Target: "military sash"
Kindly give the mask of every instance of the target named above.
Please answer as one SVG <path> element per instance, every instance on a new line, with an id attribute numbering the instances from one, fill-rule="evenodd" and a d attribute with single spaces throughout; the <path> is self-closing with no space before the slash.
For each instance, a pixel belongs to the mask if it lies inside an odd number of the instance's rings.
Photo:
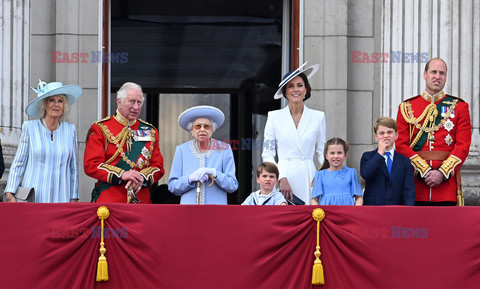
<path id="1" fill-rule="evenodd" d="M 437 131 L 446 124 L 450 117 L 454 116 L 455 109 L 458 99 L 447 95 L 443 100 L 439 102 L 436 106 L 432 103 L 428 105 L 419 117 L 415 117 L 410 102 L 405 102 L 401 104 L 401 112 L 406 122 L 410 124 L 411 130 L 417 127 L 418 131 L 414 134 L 411 134 L 410 139 L 410 146 L 415 151 L 421 151 L 426 142 L 430 139 L 430 140 L 434 141 L 433 132 Z M 439 112 L 441 112 L 439 118 L 438 116 Z"/>
<path id="2" fill-rule="evenodd" d="M 435 131 L 444 126 L 445 123 L 451 115 L 454 115 L 454 109 L 456 104 L 459 100 L 447 95 L 442 101 L 437 104 L 436 109 L 437 113 L 437 117 L 435 118 L 433 127 L 436 128 Z M 429 135 L 424 133 L 420 130 L 416 134 L 422 133 L 417 143 L 412 149 L 415 151 L 421 151 L 428 139 Z M 441 117 L 438 117 L 438 112 L 442 112 L 440 114 Z"/>
<path id="3" fill-rule="evenodd" d="M 155 136 L 153 128 L 142 121 L 139 126 L 139 130 L 132 131 L 126 126 L 115 138 L 113 135 L 104 124 L 98 123 L 99 126 L 102 132 L 107 139 L 107 144 L 111 143 L 116 145 L 118 149 L 114 156 L 104 163 L 111 169 L 118 168 L 120 172 L 129 170 L 136 167 L 141 169 L 145 166 L 148 166 L 148 162 L 154 147 Z M 96 202 L 101 193 L 114 185 L 100 180 L 92 192 L 92 202 Z M 112 165 L 111 162 L 120 154 L 122 157 L 116 164 Z M 139 160 L 139 164 L 136 163 L 142 153 L 146 161 Z M 151 142 L 150 150 L 146 149 L 147 140 Z M 126 153 L 123 151 L 123 147 L 126 142 L 128 149 Z"/>
<path id="4" fill-rule="evenodd" d="M 146 142 L 133 142 L 130 153 L 129 152 L 128 159 L 133 162 L 137 160 L 141 153 L 143 147 L 145 146 Z M 92 202 L 96 202 L 101 193 L 102 192 L 108 189 L 114 185 L 106 182 L 100 181 L 99 181 L 96 187 L 93 189 L 92 194 Z M 114 165 L 115 167 L 119 168 L 124 171 L 130 170 L 130 166 L 122 157 L 118 163 Z"/>

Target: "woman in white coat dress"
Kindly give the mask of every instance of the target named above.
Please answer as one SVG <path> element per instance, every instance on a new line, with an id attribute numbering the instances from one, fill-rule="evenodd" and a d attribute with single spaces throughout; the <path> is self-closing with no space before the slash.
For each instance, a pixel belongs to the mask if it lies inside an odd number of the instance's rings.
<path id="1" fill-rule="evenodd" d="M 319 64 L 303 69 L 305 63 L 296 70 L 285 75 L 274 98 L 279 99 L 283 96 L 288 99 L 288 106 L 282 109 L 269 112 L 264 134 L 265 143 L 276 145 L 264 146 L 262 155 L 263 161 L 276 163 L 280 171 L 279 182 L 280 190 L 287 200 L 293 201 L 293 194 L 306 203 L 310 205 L 311 193 L 311 184 L 315 175 L 316 169 L 313 161 L 315 156 L 320 164 L 323 160 L 323 151 L 326 140 L 326 125 L 324 112 L 307 108 L 304 103 L 311 95 L 311 88 L 308 79 L 312 77 L 319 68 Z M 274 161 L 277 154 L 278 163 Z"/>

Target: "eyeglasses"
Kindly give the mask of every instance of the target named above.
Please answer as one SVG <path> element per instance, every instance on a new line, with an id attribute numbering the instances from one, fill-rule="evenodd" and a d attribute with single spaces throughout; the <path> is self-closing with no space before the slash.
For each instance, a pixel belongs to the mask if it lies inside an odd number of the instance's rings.
<path id="1" fill-rule="evenodd" d="M 195 128 L 193 129 L 199 130 L 203 127 L 205 130 L 209 130 L 211 127 L 211 125 L 207 124 L 197 124 L 193 126 Z"/>

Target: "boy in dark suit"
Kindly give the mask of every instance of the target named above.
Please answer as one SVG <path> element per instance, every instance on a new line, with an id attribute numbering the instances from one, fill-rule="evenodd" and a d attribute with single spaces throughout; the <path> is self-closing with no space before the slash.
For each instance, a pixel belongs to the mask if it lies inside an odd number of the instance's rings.
<path id="1" fill-rule="evenodd" d="M 0 143 L 0 178 L 1 178 L 4 172 L 5 167 L 4 164 L 2 149 L 1 144 L 1 140 Z M 1 133 L 1 129 L 0 131 Z"/>
<path id="2" fill-rule="evenodd" d="M 398 129 L 396 121 L 392 118 L 388 117 L 382 117 L 377 120 L 374 126 L 375 139 L 378 143 L 378 148 L 372 151 L 366 152 L 362 155 L 360 169 L 361 175 L 365 181 L 364 201 L 364 205 L 415 205 L 415 195 L 414 178 L 410 162 L 408 158 L 395 151 L 394 146 L 395 142 L 398 137 Z"/>

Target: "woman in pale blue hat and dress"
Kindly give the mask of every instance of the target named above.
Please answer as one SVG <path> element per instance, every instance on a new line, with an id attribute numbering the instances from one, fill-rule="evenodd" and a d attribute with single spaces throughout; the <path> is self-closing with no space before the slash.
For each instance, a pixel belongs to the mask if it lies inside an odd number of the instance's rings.
<path id="1" fill-rule="evenodd" d="M 26 187 L 33 187 L 35 191 L 35 202 L 42 203 L 51 203 L 74 202 L 78 201 L 78 185 L 79 187 L 77 156 L 77 139 L 75 126 L 65 121 L 70 107 L 82 94 L 82 88 L 77 85 L 64 85 L 59 82 L 44 83 L 40 80 L 37 89 L 33 89 L 38 97 L 28 104 L 25 111 L 29 116 L 39 118 L 23 122 L 21 136 L 17 151 L 11 166 L 5 193 L 7 202 L 15 202 L 15 193 L 19 186 Z"/>
<path id="2" fill-rule="evenodd" d="M 316 170 L 314 162 L 315 157 L 320 165 L 323 160 L 323 151 L 326 140 L 326 125 L 324 112 L 308 108 L 304 103 L 311 95 L 311 87 L 308 80 L 319 70 L 319 64 L 304 68 L 306 62 L 296 70 L 285 75 L 274 98 L 279 100 L 283 95 L 288 101 L 288 106 L 282 109 L 269 112 L 264 133 L 264 141 L 270 144 L 274 143 L 274 146 L 264 146 L 262 155 L 263 161 L 277 164 L 280 173 L 279 178 L 279 184 L 280 190 L 287 200 L 292 201 L 294 195 L 300 199 L 306 204 L 310 204 L 311 196 L 311 186 Z M 274 160 L 277 154 L 278 163 Z"/>
<path id="3" fill-rule="evenodd" d="M 235 165 L 232 151 L 230 145 L 212 138 L 213 132 L 223 124 L 225 118 L 223 112 L 216 107 L 203 105 L 190 108 L 186 110 L 180 115 L 178 120 L 180 127 L 193 135 L 193 139 L 177 146 L 168 182 L 168 187 L 170 192 L 181 197 L 180 204 L 219 204 L 228 205 L 227 194 L 232 193 L 238 189 L 238 182 L 235 175 Z"/>

